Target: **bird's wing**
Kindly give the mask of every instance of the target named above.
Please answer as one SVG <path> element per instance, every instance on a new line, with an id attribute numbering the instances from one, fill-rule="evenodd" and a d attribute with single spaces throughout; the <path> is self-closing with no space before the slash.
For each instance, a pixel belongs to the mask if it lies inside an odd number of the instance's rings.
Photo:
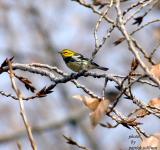
<path id="1" fill-rule="evenodd" d="M 89 61 L 89 59 L 84 57 L 83 55 L 78 54 L 74 56 L 72 56 L 76 61 L 80 61 L 84 60 Z M 99 65 L 96 63 L 92 61 L 91 64 L 98 67 Z"/>
<path id="2" fill-rule="evenodd" d="M 83 55 L 79 54 L 72 56 L 73 59 L 75 59 L 75 61 L 79 61 L 86 60 L 88 61 L 89 59 L 84 57 Z"/>

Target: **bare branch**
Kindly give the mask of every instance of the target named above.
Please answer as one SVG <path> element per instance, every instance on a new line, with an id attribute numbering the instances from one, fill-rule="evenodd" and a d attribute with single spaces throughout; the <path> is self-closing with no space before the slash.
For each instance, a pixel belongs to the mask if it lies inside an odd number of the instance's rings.
<path id="1" fill-rule="evenodd" d="M 28 122 L 28 119 L 27 119 L 25 111 L 23 102 L 22 95 L 21 91 L 18 89 L 14 80 L 14 75 L 11 62 L 8 60 L 8 64 L 10 73 L 9 72 L 11 81 L 12 84 L 12 87 L 14 90 L 19 100 L 20 112 L 21 115 L 27 131 L 28 136 L 31 146 L 33 150 L 37 150 L 37 147 L 34 139 L 32 133 L 31 128 Z"/>

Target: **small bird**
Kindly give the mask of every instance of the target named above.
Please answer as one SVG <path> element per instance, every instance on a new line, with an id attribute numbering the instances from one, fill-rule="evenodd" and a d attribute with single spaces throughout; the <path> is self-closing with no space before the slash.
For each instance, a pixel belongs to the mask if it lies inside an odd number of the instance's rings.
<path id="1" fill-rule="evenodd" d="M 95 63 L 90 61 L 89 59 L 84 57 L 83 55 L 69 49 L 65 49 L 59 52 L 61 55 L 64 61 L 69 68 L 75 72 L 79 72 L 83 70 L 95 69 L 99 69 L 105 71 L 109 70 L 107 69 L 109 68 L 102 67 Z"/>

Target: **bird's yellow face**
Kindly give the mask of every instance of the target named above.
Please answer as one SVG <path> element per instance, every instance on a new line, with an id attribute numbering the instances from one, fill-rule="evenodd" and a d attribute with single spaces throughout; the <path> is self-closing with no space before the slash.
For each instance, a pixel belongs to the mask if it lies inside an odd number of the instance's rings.
<path id="1" fill-rule="evenodd" d="M 67 57 L 71 57 L 75 55 L 77 53 L 73 51 L 68 49 L 65 49 L 59 52 L 60 53 L 62 57 L 66 58 Z"/>

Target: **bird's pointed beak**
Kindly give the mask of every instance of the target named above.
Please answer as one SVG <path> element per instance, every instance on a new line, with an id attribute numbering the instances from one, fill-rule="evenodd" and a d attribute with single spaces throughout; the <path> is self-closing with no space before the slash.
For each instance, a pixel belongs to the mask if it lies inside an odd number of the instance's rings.
<path id="1" fill-rule="evenodd" d="M 57 52 L 60 54 L 61 54 L 61 52 Z"/>

